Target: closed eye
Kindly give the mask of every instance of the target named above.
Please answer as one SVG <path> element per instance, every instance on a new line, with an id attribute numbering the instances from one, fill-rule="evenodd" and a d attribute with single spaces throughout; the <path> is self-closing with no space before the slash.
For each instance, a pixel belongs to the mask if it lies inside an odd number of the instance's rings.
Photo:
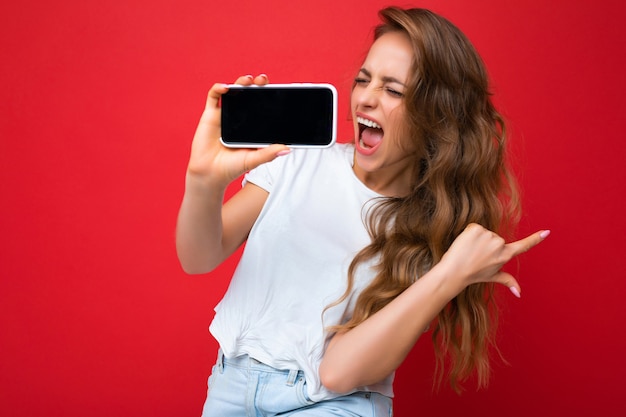
<path id="1" fill-rule="evenodd" d="M 387 86 L 386 90 L 389 94 L 395 97 L 400 98 L 404 97 L 404 95 L 403 93 L 388 87 Z"/>

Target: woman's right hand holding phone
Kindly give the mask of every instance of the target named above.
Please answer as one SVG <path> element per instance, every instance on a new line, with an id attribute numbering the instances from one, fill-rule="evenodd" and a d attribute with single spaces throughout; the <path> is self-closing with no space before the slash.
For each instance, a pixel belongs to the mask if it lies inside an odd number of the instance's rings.
<path id="1" fill-rule="evenodd" d="M 228 184 L 249 170 L 289 152 L 289 147 L 277 144 L 258 149 L 233 149 L 227 148 L 220 143 L 221 131 L 221 116 L 220 97 L 228 91 L 228 85 L 217 83 L 209 90 L 206 106 L 194 135 L 188 167 L 188 178 L 225 189 Z M 256 77 L 250 75 L 238 77 L 236 84 L 245 85 L 264 85 L 268 83 L 267 75 L 262 74 Z"/>
<path id="2" fill-rule="evenodd" d="M 249 183 L 224 203 L 225 190 L 230 183 L 245 172 L 288 152 L 289 148 L 284 145 L 274 145 L 258 149 L 229 149 L 221 144 L 221 116 L 220 97 L 228 91 L 228 85 L 216 84 L 209 91 L 205 109 L 202 115 L 194 136 L 187 170 L 185 191 L 179 213 L 176 231 L 176 243 L 178 256 L 184 270 L 189 273 L 204 273 L 213 269 L 234 252 L 245 240 L 267 197 L 267 192 Z M 265 74 L 256 77 L 248 76 L 239 77 L 235 83 L 243 85 L 264 85 L 269 82 Z"/>

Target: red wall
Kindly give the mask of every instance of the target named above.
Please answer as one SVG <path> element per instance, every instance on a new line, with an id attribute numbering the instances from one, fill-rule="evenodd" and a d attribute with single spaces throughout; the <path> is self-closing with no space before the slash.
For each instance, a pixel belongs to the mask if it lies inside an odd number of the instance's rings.
<path id="1" fill-rule="evenodd" d="M 348 141 L 347 106 L 348 84 L 369 42 L 369 30 L 377 21 L 375 12 L 388 1 L 219 1 L 104 1 L 3 1 L 0 12 L 0 415 L 15 416 L 199 416 L 216 347 L 206 330 L 214 307 L 224 290 L 233 265 L 229 263 L 210 276 L 188 277 L 179 269 L 174 249 L 174 228 L 191 138 L 209 87 L 215 81 L 231 82 L 240 74 L 266 72 L 274 82 L 322 81 L 335 83 L 341 92 L 341 138 Z M 545 243 L 521 258 L 518 275 L 524 291 L 520 301 L 504 293 L 500 347 L 510 365 L 496 364 L 491 388 L 477 393 L 471 388 L 460 397 L 447 390 L 431 393 L 432 353 L 429 338 L 422 339 L 398 374 L 396 416 L 505 415 L 624 415 L 626 407 L 621 399 L 626 361 L 624 353 L 625 234 L 624 195 L 626 190 L 624 130 L 625 15 L 621 1 L 568 1 L 435 0 L 415 2 L 450 17 L 474 42 L 490 67 L 498 104 L 508 118 L 524 195 L 525 214 L 519 234 L 550 227 L 554 233 Z"/>

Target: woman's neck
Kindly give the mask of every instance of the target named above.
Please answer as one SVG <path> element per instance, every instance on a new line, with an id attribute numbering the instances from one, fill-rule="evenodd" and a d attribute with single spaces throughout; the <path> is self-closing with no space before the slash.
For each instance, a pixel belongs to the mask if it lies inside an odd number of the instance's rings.
<path id="1" fill-rule="evenodd" d="M 355 160 L 353 163 L 353 170 L 357 178 L 367 187 L 378 194 L 388 197 L 403 197 L 409 194 L 412 188 L 413 175 L 411 165 L 412 159 L 407 158 L 395 164 L 384 167 L 375 171 L 369 172 L 361 168 Z"/>

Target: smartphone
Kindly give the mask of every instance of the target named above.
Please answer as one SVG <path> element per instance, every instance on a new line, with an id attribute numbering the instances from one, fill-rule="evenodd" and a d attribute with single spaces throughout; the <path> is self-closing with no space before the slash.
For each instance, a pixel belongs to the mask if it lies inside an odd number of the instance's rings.
<path id="1" fill-rule="evenodd" d="M 330 84 L 300 83 L 296 84 L 270 84 L 263 86 L 250 86 L 230 85 L 228 92 L 221 97 L 221 114 L 222 142 L 226 147 L 245 148 L 253 148 L 264 147 L 274 143 L 285 144 L 291 147 L 328 147 L 335 143 L 336 137 L 337 92 L 334 86 Z"/>

